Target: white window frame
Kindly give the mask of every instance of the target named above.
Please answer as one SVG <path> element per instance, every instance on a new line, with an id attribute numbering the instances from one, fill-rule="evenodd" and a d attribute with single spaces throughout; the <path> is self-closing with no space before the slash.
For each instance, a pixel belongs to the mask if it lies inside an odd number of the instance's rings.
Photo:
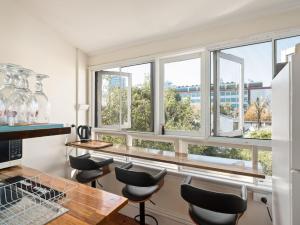
<path id="1" fill-rule="evenodd" d="M 197 52 L 195 53 L 175 56 L 166 58 L 162 58 L 159 62 L 159 100 L 160 98 L 159 105 L 159 125 L 165 125 L 164 108 L 164 85 L 165 81 L 164 66 L 165 64 L 200 58 L 201 63 L 200 78 L 200 97 L 201 103 L 200 101 L 201 111 L 201 122 L 199 131 L 179 131 L 181 130 L 175 131 L 165 130 L 165 134 L 168 135 L 191 136 L 205 137 L 206 126 L 206 122 L 205 101 L 207 95 L 206 90 L 206 77 L 205 79 L 206 72 L 205 67 L 206 69 L 206 63 L 205 56 L 204 52 Z M 161 135 L 161 130 L 160 133 Z"/>
<path id="2" fill-rule="evenodd" d="M 96 76 L 99 76 L 98 81 L 100 83 L 96 84 L 101 87 L 102 87 L 102 82 L 104 74 L 105 75 L 117 76 L 122 77 L 127 77 L 128 81 L 127 100 L 127 118 L 128 122 L 126 124 L 122 125 L 121 124 L 121 118 L 122 114 L 121 105 L 120 108 L 119 125 L 103 125 L 102 122 L 102 113 L 101 109 L 102 103 L 102 89 L 98 87 L 98 96 L 100 96 L 99 101 L 98 111 L 97 114 L 100 114 L 100 118 L 97 120 L 99 129 L 100 128 L 113 129 L 121 129 L 130 128 L 131 126 L 131 99 L 132 79 L 132 75 L 129 73 L 122 72 L 110 71 L 100 70 L 102 71 L 98 71 Z M 121 103 L 121 98 L 120 100 L 120 105 Z"/>
<path id="3" fill-rule="evenodd" d="M 208 121 L 204 121 L 205 125 L 205 137 L 199 136 L 200 137 L 175 135 L 160 135 L 159 124 L 160 126 L 159 115 L 160 111 L 159 102 L 160 91 L 159 90 L 159 61 L 172 56 L 183 55 L 189 53 L 201 52 L 205 61 L 205 65 L 202 67 L 205 72 L 203 77 L 206 81 L 202 83 L 210 83 L 210 59 L 211 61 L 210 54 L 213 51 L 240 46 L 272 41 L 273 73 L 274 76 L 276 52 L 275 40 L 296 36 L 300 36 L 300 29 L 288 29 L 290 30 L 285 30 L 260 34 L 251 36 L 248 38 L 242 38 L 218 43 L 208 44 L 207 46 L 198 48 L 184 49 L 176 52 L 159 54 L 136 58 L 117 62 L 91 66 L 89 68 L 89 102 L 90 106 L 89 117 L 89 124 L 95 128 L 92 130 L 97 133 L 125 136 L 129 144 L 132 134 L 138 138 L 147 138 L 153 140 L 160 140 L 175 141 L 176 145 L 175 152 L 184 152 L 185 147 L 181 148 L 180 146 L 184 146 L 188 143 L 209 144 L 217 144 L 230 147 L 240 147 L 251 148 L 253 152 L 253 163 L 257 162 L 258 156 L 258 149 L 261 150 L 272 151 L 272 140 L 249 139 L 239 138 L 218 137 L 210 136 L 210 107 L 205 107 L 205 115 Z M 113 130 L 94 127 L 95 124 L 95 74 L 97 71 L 111 68 L 143 63 L 147 63 L 148 62 L 155 62 L 154 85 L 154 132 L 152 133 Z M 210 85 L 205 85 L 205 95 L 204 93 L 202 100 L 205 105 L 210 105 Z M 214 177 L 212 180 L 220 180 Z M 192 173 L 197 176 L 198 172 Z M 179 166 L 177 171 L 181 172 Z M 225 182 L 230 182 L 227 178 Z M 256 189 L 256 184 L 254 181 L 254 185 Z M 199 176 L 203 176 L 200 173 Z"/>
<path id="4" fill-rule="evenodd" d="M 217 71 L 212 75 L 215 76 L 216 74 L 216 81 L 217 79 L 216 87 L 218 91 L 216 95 L 217 95 L 216 103 L 217 102 L 216 108 L 217 110 L 216 115 L 217 123 L 216 136 L 227 136 L 229 137 L 241 135 L 243 134 L 244 116 L 244 63 L 244 59 L 231 54 L 224 53 L 219 51 L 216 52 L 217 62 Z M 220 59 L 224 59 L 228 61 L 240 64 L 241 68 L 241 74 L 239 78 L 239 129 L 231 132 L 225 132 L 220 130 L 220 89 L 219 91 L 220 85 Z"/>

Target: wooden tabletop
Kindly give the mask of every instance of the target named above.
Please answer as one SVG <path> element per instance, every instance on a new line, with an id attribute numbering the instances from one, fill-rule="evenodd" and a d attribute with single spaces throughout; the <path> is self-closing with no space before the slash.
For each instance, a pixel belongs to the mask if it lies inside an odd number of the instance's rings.
<path id="1" fill-rule="evenodd" d="M 145 148 L 133 147 L 119 146 L 121 147 L 112 146 L 110 147 L 92 148 L 81 146 L 80 148 L 111 154 L 137 158 L 156 161 L 194 168 L 219 172 L 238 175 L 260 178 L 264 179 L 265 175 L 261 172 L 255 169 L 245 167 L 237 165 L 227 165 L 216 163 L 201 161 L 192 160 L 185 155 L 179 155 L 173 152 L 165 151 L 155 151 L 155 152 Z M 67 146 L 79 147 L 78 145 L 76 146 L 71 143 L 68 143 Z"/>
<path id="2" fill-rule="evenodd" d="M 90 225 L 105 224 L 105 221 L 108 221 L 110 216 L 119 210 L 127 204 L 128 199 L 99 189 L 92 188 L 86 185 L 80 184 L 76 182 L 53 176 L 46 174 L 34 169 L 22 166 L 18 166 L 9 168 L 0 170 L 0 179 L 5 179 L 5 178 L 19 175 L 28 178 L 36 176 L 40 178 L 41 183 L 46 185 L 46 187 L 50 177 L 52 181 L 51 184 L 55 184 L 56 189 L 59 190 L 62 183 L 66 182 L 74 184 L 74 188 L 67 193 L 67 197 L 71 199 L 65 203 L 64 202 L 64 206 L 70 210 L 68 212 L 50 222 L 47 224 L 54 225 Z"/>
<path id="3" fill-rule="evenodd" d="M 66 145 L 69 146 L 81 148 L 88 149 L 92 149 L 90 150 L 97 149 L 95 150 L 111 146 L 113 146 L 113 143 L 106 142 L 95 140 L 90 140 L 92 141 L 85 142 L 81 142 L 79 141 L 67 143 Z"/>

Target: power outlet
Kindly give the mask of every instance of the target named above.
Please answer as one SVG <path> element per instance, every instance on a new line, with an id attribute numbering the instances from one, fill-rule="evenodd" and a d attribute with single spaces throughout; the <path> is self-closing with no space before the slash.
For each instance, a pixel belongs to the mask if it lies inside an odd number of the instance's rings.
<path id="1" fill-rule="evenodd" d="M 266 198 L 267 199 L 267 203 L 270 207 L 272 204 L 272 196 L 269 194 L 262 193 L 256 192 L 254 192 L 253 195 L 253 201 L 259 202 L 262 203 L 261 200 L 262 198 Z"/>

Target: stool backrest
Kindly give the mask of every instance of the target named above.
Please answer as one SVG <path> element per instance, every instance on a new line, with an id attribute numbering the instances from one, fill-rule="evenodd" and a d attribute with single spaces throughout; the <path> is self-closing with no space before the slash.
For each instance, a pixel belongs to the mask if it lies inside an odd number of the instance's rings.
<path id="1" fill-rule="evenodd" d="M 214 192 L 197 188 L 189 184 L 181 184 L 181 195 L 187 202 L 191 204 L 211 211 L 230 214 L 236 214 L 243 213 L 247 208 L 247 199 L 243 199 L 243 198 L 233 194 L 222 193 Z"/>
<path id="2" fill-rule="evenodd" d="M 159 173 L 154 176 L 150 174 L 145 172 L 136 171 L 128 170 L 133 166 L 132 163 L 128 163 L 126 164 L 125 164 L 120 167 L 115 167 L 116 178 L 121 182 L 126 184 L 129 185 L 141 187 L 147 187 L 157 185 L 164 177 L 167 173 L 166 169 L 159 172 Z"/>
<path id="3" fill-rule="evenodd" d="M 72 168 L 79 170 L 94 170 L 99 168 L 99 166 L 92 160 L 88 158 L 76 157 L 70 155 L 69 157 L 70 161 L 70 164 Z"/>
<path id="4" fill-rule="evenodd" d="M 116 174 L 116 178 L 121 182 L 130 185 L 142 187 L 147 187 L 151 186 L 156 185 L 156 182 L 151 175 L 145 172 L 132 171 L 116 167 L 115 170 Z"/>

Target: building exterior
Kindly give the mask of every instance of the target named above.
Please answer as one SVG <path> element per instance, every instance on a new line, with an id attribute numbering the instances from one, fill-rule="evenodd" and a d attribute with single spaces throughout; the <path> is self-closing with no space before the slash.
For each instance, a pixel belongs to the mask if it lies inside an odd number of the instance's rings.
<path id="1" fill-rule="evenodd" d="M 271 101 L 271 86 L 263 86 L 263 82 L 252 82 L 250 83 L 245 83 L 244 90 L 244 108 L 248 108 L 258 98 L 269 99 L 267 100 Z M 225 105 L 230 105 L 233 109 L 239 107 L 239 92 L 236 83 L 221 83 L 219 90 L 220 90 L 220 104 Z M 184 86 L 173 86 L 169 83 L 167 83 L 167 87 L 175 88 L 182 98 L 190 98 L 193 105 L 194 104 L 200 103 L 201 98 L 200 91 L 200 85 Z M 211 100 L 213 97 L 213 86 L 211 86 Z"/>

